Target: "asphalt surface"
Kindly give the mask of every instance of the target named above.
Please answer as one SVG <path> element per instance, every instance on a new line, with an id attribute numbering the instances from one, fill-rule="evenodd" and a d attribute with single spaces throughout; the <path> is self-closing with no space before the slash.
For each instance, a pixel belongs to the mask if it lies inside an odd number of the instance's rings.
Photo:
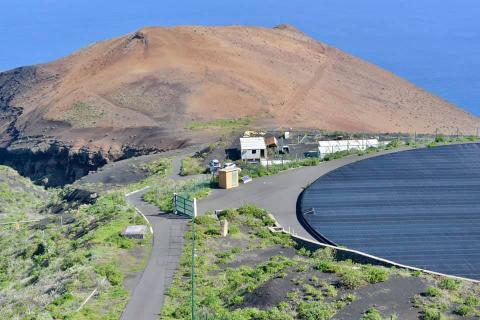
<path id="1" fill-rule="evenodd" d="M 157 320 L 164 300 L 165 294 L 173 279 L 175 271 L 177 270 L 184 243 L 184 236 L 187 229 L 188 219 L 184 217 L 171 214 L 166 214 L 160 211 L 158 207 L 143 201 L 143 195 L 147 192 L 149 188 L 127 195 L 127 201 L 146 217 L 150 223 L 153 231 L 153 243 L 150 258 L 146 267 L 135 285 L 128 303 L 121 317 L 122 320 Z M 179 176 L 181 165 L 181 160 L 185 154 L 175 157 L 172 161 L 172 172 L 171 179 L 178 180 L 189 178 Z"/>
<path id="2" fill-rule="evenodd" d="M 314 207 L 315 213 L 304 215 L 307 223 L 331 242 L 402 264 L 447 274 L 480 280 L 480 163 L 480 144 L 458 144 L 425 149 L 418 149 L 375 158 L 342 167 L 321 177 L 304 192 L 301 202 L 302 213 Z"/>
<path id="3" fill-rule="evenodd" d="M 184 242 L 184 235 L 187 229 L 187 219 L 171 214 L 163 214 L 157 207 L 147 203 L 142 200 L 143 194 L 148 190 L 144 190 L 127 196 L 127 201 L 138 209 L 150 221 L 153 231 L 153 244 L 150 258 L 147 265 L 133 291 L 131 297 L 121 318 L 123 320 L 157 320 L 164 300 L 164 296 L 173 279 L 174 274 L 177 269 Z"/>

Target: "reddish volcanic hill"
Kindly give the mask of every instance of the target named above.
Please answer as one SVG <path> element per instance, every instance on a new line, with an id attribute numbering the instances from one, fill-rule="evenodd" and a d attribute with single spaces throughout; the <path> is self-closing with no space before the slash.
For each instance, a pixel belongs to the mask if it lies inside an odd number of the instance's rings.
<path id="1" fill-rule="evenodd" d="M 209 130 L 190 130 L 184 128 L 193 121 L 205 121 L 216 119 L 250 117 L 255 127 L 283 127 L 380 132 L 434 132 L 436 128 L 444 132 L 453 132 L 458 128 L 465 133 L 473 133 L 480 124 L 479 119 L 380 68 L 316 41 L 290 26 L 280 26 L 272 29 L 238 26 L 220 27 L 182 26 L 173 28 L 153 27 L 144 28 L 132 34 L 97 43 L 55 62 L 0 73 L 0 147 L 12 149 L 35 145 L 46 147 L 53 142 L 79 149 L 97 150 L 114 155 L 122 155 L 126 150 L 174 148 L 186 144 L 203 141 L 216 133 Z"/>

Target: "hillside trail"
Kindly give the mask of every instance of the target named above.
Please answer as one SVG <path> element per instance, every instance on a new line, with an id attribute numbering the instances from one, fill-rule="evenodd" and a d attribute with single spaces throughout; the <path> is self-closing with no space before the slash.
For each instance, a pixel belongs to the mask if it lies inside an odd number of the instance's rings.
<path id="1" fill-rule="evenodd" d="M 313 90 L 315 86 L 323 77 L 326 71 L 330 64 L 330 60 L 327 54 L 325 60 L 320 62 L 320 64 L 315 70 L 312 78 L 305 83 L 299 86 L 295 89 L 282 108 L 281 115 L 281 119 L 286 119 L 291 118 L 292 110 L 295 110 L 295 107 L 301 104 L 308 97 L 309 93 Z"/>

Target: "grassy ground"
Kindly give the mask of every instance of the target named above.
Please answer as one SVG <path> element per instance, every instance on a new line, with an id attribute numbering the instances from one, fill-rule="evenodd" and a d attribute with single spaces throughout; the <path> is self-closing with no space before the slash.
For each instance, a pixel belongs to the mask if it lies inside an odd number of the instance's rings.
<path id="1" fill-rule="evenodd" d="M 245 127 L 249 125 L 253 122 L 251 118 L 245 117 L 246 118 L 228 119 L 222 119 L 207 121 L 195 121 L 188 124 L 186 128 L 191 130 L 214 129 L 230 128 L 233 129 L 238 128 Z"/>
<path id="2" fill-rule="evenodd" d="M 157 206 L 164 212 L 172 212 L 173 208 L 173 194 L 176 193 L 184 197 L 191 199 L 195 198 L 200 199 L 206 197 L 210 191 L 213 183 L 210 179 L 195 179 L 183 181 L 175 181 L 167 178 L 163 183 L 152 188 L 144 194 L 144 200 Z"/>
<path id="3" fill-rule="evenodd" d="M 42 216 L 38 214 L 41 210 L 43 201 L 50 195 L 41 188 L 35 185 L 29 180 L 20 176 L 17 172 L 10 168 L 5 166 L 0 166 L 0 222 L 4 223 L 6 222 L 41 218 Z"/>
<path id="4" fill-rule="evenodd" d="M 122 189 L 126 192 L 134 191 L 142 188 L 148 186 L 154 185 L 163 184 L 165 180 L 172 172 L 172 158 L 162 158 L 153 162 L 142 165 L 142 169 L 148 172 L 148 176 L 140 181 L 135 183 L 131 183 Z"/>
<path id="5" fill-rule="evenodd" d="M 358 264 L 349 260 L 338 261 L 333 250 L 327 249 L 312 252 L 298 245 L 287 235 L 280 233 L 272 233 L 266 228 L 274 223 L 266 211 L 249 205 L 236 209 L 224 210 L 218 217 L 230 221 L 229 235 L 224 238 L 220 236 L 220 221 L 213 215 L 200 216 L 196 220 L 196 310 L 201 319 L 308 319 L 331 319 L 335 316 L 340 319 L 444 319 L 429 316 L 436 312 L 443 317 L 465 312 L 473 315 L 478 314 L 478 300 L 480 289 L 477 285 L 452 281 L 390 268 Z M 191 315 L 191 233 L 189 233 L 180 266 L 170 289 L 162 311 L 161 319 L 190 319 Z M 432 301 L 428 287 L 439 287 L 443 303 Z"/>
<path id="6" fill-rule="evenodd" d="M 180 176 L 196 175 L 200 174 L 205 173 L 206 169 L 201 159 L 191 157 L 187 157 L 182 159 L 181 164 Z"/>
<path id="7" fill-rule="evenodd" d="M 69 110 L 65 114 L 65 119 L 70 123 L 76 127 L 85 128 L 90 127 L 95 125 L 97 121 L 101 119 L 105 114 L 103 110 L 97 106 L 90 105 L 90 104 L 82 101 L 78 101 L 73 104 Z"/>
<path id="8" fill-rule="evenodd" d="M 14 225 L 0 226 L 0 319 L 118 319 L 128 299 L 128 293 L 124 286 L 124 278 L 143 269 L 147 260 L 151 239 L 139 240 L 126 239 L 120 236 L 121 231 L 128 225 L 139 221 L 134 209 L 128 206 L 122 193 L 116 192 L 100 196 L 94 204 L 71 208 L 63 216 L 48 214 L 49 205 L 54 202 L 58 204 L 58 193 L 54 192 L 50 197 L 35 198 L 30 191 L 30 186 L 21 194 L 22 189 L 16 185 L 14 190 L 9 186 L 3 186 L 0 196 L 0 202 L 9 202 L 14 208 L 12 217 L 20 218 L 25 207 L 42 212 L 42 223 L 23 223 L 18 230 Z M 99 292 L 81 310 L 76 311 L 85 299 L 97 287 Z M 52 192 L 41 190 L 40 194 L 47 194 Z M 23 181 L 19 178 L 17 184 Z"/>

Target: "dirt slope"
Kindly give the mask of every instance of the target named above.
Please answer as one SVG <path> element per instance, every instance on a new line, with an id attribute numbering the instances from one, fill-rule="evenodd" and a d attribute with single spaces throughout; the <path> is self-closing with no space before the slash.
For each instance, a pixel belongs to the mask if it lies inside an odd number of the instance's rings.
<path id="1" fill-rule="evenodd" d="M 202 141 L 216 132 L 188 130 L 184 127 L 194 120 L 206 120 L 249 116 L 255 119 L 255 126 L 266 127 L 320 128 L 336 130 L 391 132 L 434 132 L 436 128 L 445 132 L 454 132 L 457 127 L 464 133 L 473 133 L 480 124 L 479 119 L 422 90 L 384 70 L 314 40 L 290 26 L 282 26 L 272 29 L 238 26 L 220 27 L 183 26 L 170 28 L 148 27 L 128 35 L 97 43 L 65 58 L 51 63 L 0 73 L 0 147 L 13 147 L 49 145 L 54 141 L 69 145 L 75 149 L 87 146 L 89 150 L 99 150 L 104 153 L 121 154 L 127 149 L 167 149 Z"/>

